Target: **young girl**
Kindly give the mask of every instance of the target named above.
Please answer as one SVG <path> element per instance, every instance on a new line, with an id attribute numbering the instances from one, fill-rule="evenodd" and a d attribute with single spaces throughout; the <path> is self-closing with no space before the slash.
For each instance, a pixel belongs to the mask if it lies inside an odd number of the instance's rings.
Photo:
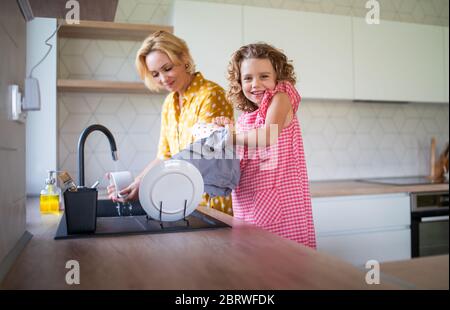
<path id="1" fill-rule="evenodd" d="M 228 98 L 240 110 L 244 112 L 238 119 L 236 131 L 232 136 L 231 142 L 241 148 L 241 179 L 232 196 L 233 209 L 235 217 L 254 224 L 267 230 L 315 249 L 316 245 L 308 180 L 300 126 L 296 114 L 301 98 L 294 86 L 296 79 L 293 67 L 282 52 L 267 44 L 251 44 L 242 47 L 233 54 L 228 70 L 228 79 L 230 83 Z M 223 117 L 215 118 L 216 124 L 232 127 L 231 121 Z"/>

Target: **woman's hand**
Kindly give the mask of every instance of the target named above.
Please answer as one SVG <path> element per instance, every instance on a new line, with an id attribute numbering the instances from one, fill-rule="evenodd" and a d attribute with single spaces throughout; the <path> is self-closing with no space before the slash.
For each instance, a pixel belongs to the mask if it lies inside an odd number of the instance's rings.
<path id="1" fill-rule="evenodd" d="M 123 202 L 131 201 L 135 201 L 139 199 L 139 188 L 141 180 L 137 178 L 127 187 L 121 191 L 119 192 L 118 197 L 119 195 L 118 201 Z"/>
<path id="2" fill-rule="evenodd" d="M 115 186 L 112 184 L 107 187 L 108 198 L 112 200 L 114 202 L 124 202 L 138 200 L 139 194 L 139 186 L 141 181 L 140 178 L 136 178 L 130 185 L 118 193 L 117 192 Z M 105 176 L 109 179 L 109 173 Z"/>
<path id="3" fill-rule="evenodd" d="M 115 184 L 111 184 L 107 186 L 107 188 L 108 198 L 115 202 L 116 202 L 115 200 L 116 198 L 117 200 L 116 189 L 114 185 Z M 106 173 L 105 178 L 108 180 L 110 180 L 111 175 L 109 174 L 111 173 Z"/>

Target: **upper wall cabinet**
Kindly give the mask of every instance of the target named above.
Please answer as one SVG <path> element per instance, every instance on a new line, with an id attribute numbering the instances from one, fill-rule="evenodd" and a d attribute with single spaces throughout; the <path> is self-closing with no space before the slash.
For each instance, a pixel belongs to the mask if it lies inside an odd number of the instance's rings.
<path id="1" fill-rule="evenodd" d="M 233 5 L 205 3 L 185 1 L 176 1 L 174 8 L 174 34 L 185 40 L 189 47 L 192 55 L 197 66 L 197 70 L 202 72 L 207 80 L 211 80 L 226 88 L 228 85 L 226 77 L 227 70 L 227 66 L 233 52 L 239 48 L 242 44 L 242 7 Z"/>
<path id="2" fill-rule="evenodd" d="M 243 36 L 245 44 L 263 41 L 283 50 L 293 61 L 298 80 L 298 88 L 304 98 L 318 98 L 351 99 L 353 95 L 353 91 L 351 17 L 295 11 L 250 7 L 244 7 L 244 19 Z"/>
<path id="3" fill-rule="evenodd" d="M 388 101 L 435 102 L 448 102 L 448 27 L 443 27 L 387 21 L 383 19 L 379 25 L 368 25 L 363 18 L 296 11 L 245 6 L 187 1 L 176 1 L 174 15 L 174 32 L 188 43 L 198 69 L 204 73 L 205 77 L 227 88 L 226 74 L 228 63 L 233 52 L 246 43 L 265 42 L 283 50 L 293 62 L 298 81 L 298 86 L 303 98 Z"/>
<path id="4" fill-rule="evenodd" d="M 353 18 L 354 66 L 355 99 L 366 100 L 397 101 L 442 102 L 449 101 L 445 97 L 444 48 L 443 27 L 384 21 L 377 25 L 368 25 L 363 18 Z"/>

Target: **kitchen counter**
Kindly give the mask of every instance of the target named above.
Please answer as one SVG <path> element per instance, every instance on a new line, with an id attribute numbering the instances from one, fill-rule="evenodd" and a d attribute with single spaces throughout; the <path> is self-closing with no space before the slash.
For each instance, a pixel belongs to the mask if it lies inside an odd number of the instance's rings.
<path id="1" fill-rule="evenodd" d="M 311 182 L 310 189 L 312 198 L 357 195 L 377 195 L 384 194 L 407 193 L 424 192 L 445 191 L 449 191 L 449 184 L 447 183 L 438 184 L 416 185 L 399 186 L 393 185 L 387 185 L 370 183 L 360 182 L 352 180 L 339 180 L 335 181 L 319 181 Z"/>
<path id="2" fill-rule="evenodd" d="M 242 222 L 215 210 L 203 208 L 198 210 L 225 222 L 234 227 L 215 230 L 177 233 L 137 235 L 133 236 L 90 238 L 53 241 L 60 215 L 50 215 L 40 216 L 38 208 L 38 198 L 31 198 L 27 204 L 27 229 L 34 235 L 16 261 L 0 286 L 3 289 L 220 289 L 396 289 L 408 288 L 400 284 L 385 282 L 378 285 L 366 285 L 365 280 L 365 270 L 361 270 L 336 258 L 318 252 L 277 236 L 251 225 Z M 71 286 L 65 283 L 65 275 L 69 270 L 64 267 L 69 260 L 77 260 L 80 265 L 80 284 Z"/>
<path id="3" fill-rule="evenodd" d="M 378 195 L 387 194 L 406 193 L 429 192 L 449 191 L 449 183 L 400 186 L 361 182 L 354 180 L 335 180 L 333 181 L 314 181 L 310 182 L 310 190 L 312 198 L 360 195 Z M 99 191 L 99 196 L 102 199 L 107 199 L 106 189 Z"/>
<path id="4" fill-rule="evenodd" d="M 395 277 L 396 278 L 404 283 L 408 283 L 413 289 L 430 289 L 449 290 L 449 255 L 441 255 L 439 256 L 433 256 L 416 258 L 409 260 L 393 262 L 389 262 L 380 264 L 380 270 L 382 274 L 381 281 L 383 281 L 383 277 Z"/>

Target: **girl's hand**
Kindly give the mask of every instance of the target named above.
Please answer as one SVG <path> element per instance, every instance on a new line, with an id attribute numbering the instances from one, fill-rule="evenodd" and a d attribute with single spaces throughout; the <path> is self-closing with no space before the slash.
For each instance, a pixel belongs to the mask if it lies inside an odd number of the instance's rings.
<path id="1" fill-rule="evenodd" d="M 214 120 L 214 124 L 215 124 L 222 127 L 226 127 L 230 132 L 234 132 L 235 128 L 234 129 L 234 124 L 232 120 L 226 117 L 220 116 L 222 117 L 216 117 Z"/>
<path id="2" fill-rule="evenodd" d="M 214 118 L 214 124 L 215 124 L 222 127 L 226 127 L 226 125 L 232 125 L 233 123 L 229 118 L 221 116 L 222 117 L 218 117 Z"/>
<path id="3" fill-rule="evenodd" d="M 229 133 L 228 138 L 226 142 L 229 145 L 233 145 L 236 140 L 235 135 L 235 129 L 234 124 L 232 120 L 226 117 L 217 117 L 214 119 L 214 123 L 219 126 L 227 128 Z"/>
<path id="4" fill-rule="evenodd" d="M 221 127 L 226 127 L 229 131 L 230 132 L 234 132 L 235 130 L 234 124 L 232 120 L 226 117 L 220 116 L 222 117 L 216 117 L 214 120 L 214 124 Z"/>

